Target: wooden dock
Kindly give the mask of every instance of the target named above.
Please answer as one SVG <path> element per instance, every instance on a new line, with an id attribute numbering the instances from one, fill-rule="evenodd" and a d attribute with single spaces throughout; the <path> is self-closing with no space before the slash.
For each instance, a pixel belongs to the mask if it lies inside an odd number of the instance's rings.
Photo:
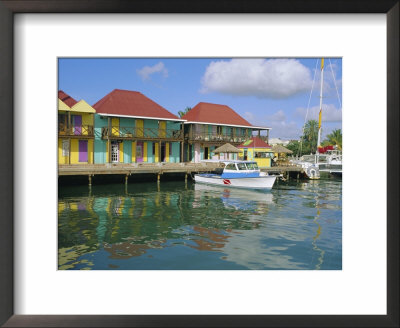
<path id="1" fill-rule="evenodd" d="M 133 175 L 140 177 L 140 174 L 153 174 L 157 177 L 157 181 L 160 182 L 161 175 L 171 173 L 183 174 L 186 182 L 189 174 L 191 176 L 196 173 L 212 172 L 222 167 L 220 162 L 202 162 L 200 163 L 141 163 L 125 164 L 121 163 L 103 164 L 90 164 L 58 165 L 58 176 L 88 176 L 88 185 L 92 185 L 92 177 L 102 175 L 114 175 L 116 176 L 120 175 L 125 176 L 125 183 L 128 184 L 128 178 Z M 261 171 L 273 174 L 282 175 L 284 180 L 288 180 L 290 176 L 298 178 L 303 171 L 301 167 L 290 165 L 288 166 L 277 166 L 269 168 L 262 168 Z"/>
<path id="2" fill-rule="evenodd" d="M 68 176 L 91 175 L 126 175 L 150 173 L 156 174 L 171 173 L 186 173 L 188 174 L 202 172 L 210 172 L 215 170 L 220 167 L 220 163 L 144 163 L 122 164 L 95 164 L 73 165 L 59 165 L 58 174 L 59 176 L 63 176 L 70 175 Z"/>

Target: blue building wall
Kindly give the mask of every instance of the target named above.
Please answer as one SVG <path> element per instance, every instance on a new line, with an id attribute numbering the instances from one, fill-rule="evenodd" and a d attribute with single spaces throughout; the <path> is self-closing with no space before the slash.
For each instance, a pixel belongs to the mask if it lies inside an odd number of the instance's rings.
<path id="1" fill-rule="evenodd" d="M 124 140 L 123 143 L 123 147 L 124 163 L 131 163 L 132 161 L 132 141 L 128 140 Z"/>
<path id="2" fill-rule="evenodd" d="M 155 156 L 153 154 L 153 142 L 145 142 L 145 145 L 147 145 L 147 162 L 150 163 L 154 163 L 155 161 Z"/>
<path id="3" fill-rule="evenodd" d="M 94 114 L 94 137 L 95 135 L 94 142 L 94 163 L 97 164 L 102 164 L 106 163 L 106 157 L 107 145 L 106 141 L 101 139 L 102 127 L 107 127 L 107 122 L 108 122 L 107 118 L 103 118 L 99 115 L 98 114 Z"/>
<path id="4" fill-rule="evenodd" d="M 94 163 L 99 164 L 107 163 L 107 140 L 102 140 L 101 138 L 102 128 L 108 126 L 108 119 L 97 114 L 94 114 L 94 131 L 95 135 L 94 144 Z M 123 140 L 123 163 L 132 163 L 132 141 L 128 140 Z M 180 160 L 180 142 L 170 142 L 171 152 L 169 156 L 169 162 L 173 162 L 178 163 Z M 155 163 L 155 155 L 153 155 L 153 142 L 143 140 L 144 146 L 147 150 L 147 161 L 144 162 Z M 119 123 L 120 127 L 127 127 L 132 128 L 135 126 L 136 120 L 132 118 L 119 118 Z M 144 122 L 143 128 L 149 128 L 158 129 L 158 120 L 143 120 Z M 167 129 L 179 130 L 182 125 L 178 122 L 166 121 L 166 125 Z M 194 155 L 194 149 L 192 149 L 193 157 Z"/>
<path id="5" fill-rule="evenodd" d="M 180 160 L 180 143 L 178 142 L 171 142 L 172 152 L 170 156 L 169 162 L 171 162 L 178 163 Z"/>

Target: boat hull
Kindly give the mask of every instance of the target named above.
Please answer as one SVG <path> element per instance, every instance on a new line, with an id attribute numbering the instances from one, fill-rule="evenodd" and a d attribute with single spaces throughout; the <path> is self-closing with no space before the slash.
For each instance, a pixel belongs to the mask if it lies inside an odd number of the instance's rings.
<path id="1" fill-rule="evenodd" d="M 238 188 L 267 190 L 272 188 L 276 180 L 276 176 L 264 176 L 244 178 L 223 178 L 219 175 L 205 174 L 198 174 L 194 176 L 195 183 L 201 183 L 221 186 L 228 187 Z"/>

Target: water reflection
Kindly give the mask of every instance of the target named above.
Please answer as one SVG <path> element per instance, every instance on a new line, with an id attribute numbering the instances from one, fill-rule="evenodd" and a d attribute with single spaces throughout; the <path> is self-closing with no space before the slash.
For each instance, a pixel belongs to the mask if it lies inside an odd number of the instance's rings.
<path id="1" fill-rule="evenodd" d="M 66 188 L 61 190 L 58 203 L 59 221 L 58 243 L 59 247 L 59 269 L 333 269 L 341 269 L 341 186 L 325 186 L 318 184 L 283 185 L 269 193 L 188 183 L 170 182 L 172 183 L 99 186 L 89 188 Z"/>

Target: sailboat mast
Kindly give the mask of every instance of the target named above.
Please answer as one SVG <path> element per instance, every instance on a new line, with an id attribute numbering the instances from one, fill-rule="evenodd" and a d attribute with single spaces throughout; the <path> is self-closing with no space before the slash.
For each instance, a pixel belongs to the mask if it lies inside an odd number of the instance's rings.
<path id="1" fill-rule="evenodd" d="M 322 58 L 321 61 L 321 74 L 320 93 L 320 108 L 319 115 L 318 132 L 317 151 L 319 154 L 318 147 L 320 147 L 321 137 L 321 127 L 322 109 L 323 90 L 323 83 L 324 65 L 324 58 Z"/>

